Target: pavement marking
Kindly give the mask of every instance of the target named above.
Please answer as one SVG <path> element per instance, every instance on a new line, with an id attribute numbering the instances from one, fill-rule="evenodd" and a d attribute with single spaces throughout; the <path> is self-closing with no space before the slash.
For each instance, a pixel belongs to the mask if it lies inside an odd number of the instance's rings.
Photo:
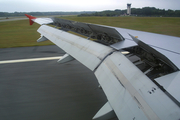
<path id="1" fill-rule="evenodd" d="M 10 60 L 0 61 L 0 64 L 4 64 L 13 63 L 28 62 L 37 61 L 52 60 L 58 59 L 62 58 L 62 56 L 58 56 L 56 57 L 48 57 L 38 58 L 24 59 Z"/>

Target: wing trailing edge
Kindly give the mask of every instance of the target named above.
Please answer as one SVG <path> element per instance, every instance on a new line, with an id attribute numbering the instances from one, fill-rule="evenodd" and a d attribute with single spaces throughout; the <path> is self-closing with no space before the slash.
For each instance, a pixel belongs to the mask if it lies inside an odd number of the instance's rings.
<path id="1" fill-rule="evenodd" d="M 155 47 L 144 41 L 140 41 L 148 38 L 141 39 L 140 34 L 148 35 L 149 33 L 134 31 L 126 32 L 130 30 L 121 29 L 120 31 L 116 28 L 105 26 L 81 23 L 67 20 L 44 18 L 33 18 L 29 15 L 29 19 L 41 25 L 42 25 L 38 30 L 42 37 L 38 41 L 50 40 L 67 53 L 59 62 L 62 63 L 76 59 L 88 68 L 93 71 L 99 83 L 107 97 L 108 101 L 99 111 L 94 117 L 93 119 L 101 119 L 113 117 L 114 112 L 119 119 L 125 119 L 160 120 L 169 120 L 171 119 L 176 120 L 180 119 L 180 107 L 178 99 L 179 95 L 176 90 L 180 89 L 173 89 L 178 86 L 179 88 L 179 78 L 180 74 L 177 65 L 165 54 L 164 54 Z M 67 31 L 72 31 L 88 37 L 87 39 L 78 36 L 70 33 Z M 140 40 L 127 33 L 133 34 L 138 33 Z M 43 24 L 52 23 L 57 27 L 54 28 Z M 89 38 L 94 38 L 97 40 L 93 41 L 89 40 Z M 122 50 L 128 53 L 126 54 L 121 54 Z"/>
<path id="2" fill-rule="evenodd" d="M 43 36 L 51 41 L 61 48 L 67 53 L 77 60 L 83 64 L 88 68 L 93 71 L 96 69 L 96 68 L 101 62 L 105 57 L 114 51 L 115 50 L 107 46 L 105 46 L 99 43 L 91 41 L 86 39 L 61 30 L 54 28 L 51 27 L 46 25 L 42 25 L 38 30 L 42 37 Z"/>

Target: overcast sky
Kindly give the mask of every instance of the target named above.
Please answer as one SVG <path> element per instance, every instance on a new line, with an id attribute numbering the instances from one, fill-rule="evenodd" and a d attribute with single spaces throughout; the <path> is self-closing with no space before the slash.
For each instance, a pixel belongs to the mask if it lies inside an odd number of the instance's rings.
<path id="1" fill-rule="evenodd" d="M 150 7 L 154 7 L 162 9 L 165 9 L 180 10 L 180 0 L 0 0 L 0 12 L 35 12 L 39 11 L 40 12 L 59 11 L 96 11 L 111 10 L 120 9 L 122 10 L 127 8 L 127 3 L 131 3 L 132 4 L 131 7 L 134 8 Z"/>

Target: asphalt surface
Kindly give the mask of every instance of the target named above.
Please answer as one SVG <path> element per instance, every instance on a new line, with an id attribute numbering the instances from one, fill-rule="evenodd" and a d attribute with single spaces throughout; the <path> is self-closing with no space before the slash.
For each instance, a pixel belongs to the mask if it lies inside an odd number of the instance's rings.
<path id="1" fill-rule="evenodd" d="M 20 20 L 25 20 L 29 18 L 24 18 L 16 17 L 18 18 L 14 17 L 9 17 L 11 18 L 7 19 L 4 17 L 5 18 L 0 18 L 0 22 L 15 21 Z"/>
<path id="2" fill-rule="evenodd" d="M 26 62 L 18 63 L 0 64 L 0 120 L 91 120 L 96 113 L 107 101 L 103 91 L 98 88 L 98 84 L 97 80 L 92 72 L 76 60 L 65 64 L 58 64 L 56 60 L 49 60 L 45 61 Z M 14 48 L 10 48 L 0 49 L 0 61 L 9 60 L 24 59 L 46 57 L 62 56 L 64 52 L 56 46 L 52 45 L 53 46 L 28 47 Z"/>

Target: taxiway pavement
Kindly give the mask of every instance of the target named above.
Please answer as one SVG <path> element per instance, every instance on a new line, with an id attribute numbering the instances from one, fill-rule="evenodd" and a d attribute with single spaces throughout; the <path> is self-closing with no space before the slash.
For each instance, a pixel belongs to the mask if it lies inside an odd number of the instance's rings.
<path id="1" fill-rule="evenodd" d="M 3 120 L 91 120 L 96 113 L 107 101 L 103 91 L 98 88 L 98 84 L 97 80 L 92 72 L 76 60 L 65 64 L 58 64 L 56 60 L 49 60 L 45 61 L 39 61 L 14 63 L 0 64 L 0 119 Z M 22 59 L 48 57 L 61 56 L 65 53 L 55 45 L 50 46 L 38 46 L 32 47 L 10 48 L 6 48 L 0 49 L 0 61 Z"/>
<path id="2" fill-rule="evenodd" d="M 4 16 L 4 18 L 1 18 L 0 21 L 1 22 L 14 21 L 21 20 L 25 20 L 29 18 L 21 17 L 23 18 L 17 17 L 11 17 L 8 19 L 7 20 Z"/>

